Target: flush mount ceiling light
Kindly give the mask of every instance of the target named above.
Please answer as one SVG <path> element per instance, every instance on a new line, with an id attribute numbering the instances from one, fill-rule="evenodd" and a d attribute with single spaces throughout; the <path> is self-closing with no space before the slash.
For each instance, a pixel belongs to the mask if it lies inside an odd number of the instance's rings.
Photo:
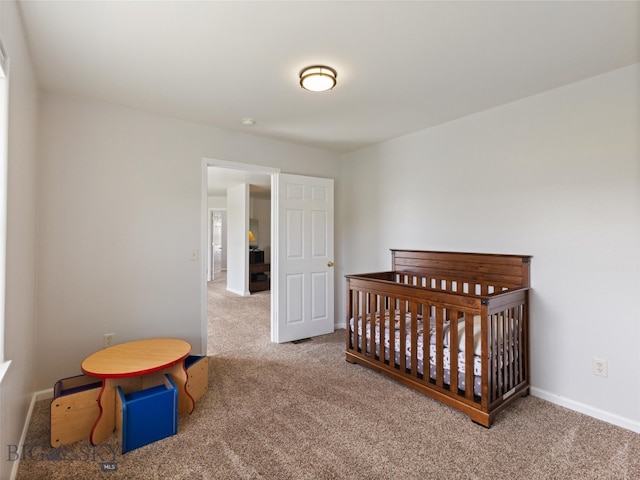
<path id="1" fill-rule="evenodd" d="M 319 65 L 307 67 L 300 72 L 300 86 L 305 89 L 311 91 L 318 92 L 330 90 L 334 88 L 336 84 L 337 72 L 331 67 Z"/>
<path id="2" fill-rule="evenodd" d="M 247 127 L 255 125 L 255 120 L 251 118 L 245 118 L 241 119 L 242 126 L 247 126 Z"/>

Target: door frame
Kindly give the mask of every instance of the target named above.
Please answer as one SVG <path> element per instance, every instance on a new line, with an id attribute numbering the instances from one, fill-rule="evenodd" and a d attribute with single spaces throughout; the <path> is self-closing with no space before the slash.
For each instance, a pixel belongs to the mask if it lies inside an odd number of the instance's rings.
<path id="1" fill-rule="evenodd" d="M 233 162 L 205 157 L 201 158 L 201 229 L 200 250 L 203 254 L 200 261 L 201 311 L 201 351 L 207 353 L 208 326 L 207 305 L 207 262 L 205 252 L 207 252 L 208 226 L 208 167 L 218 167 L 269 175 L 271 179 L 271 212 L 272 218 L 277 211 L 278 203 L 274 190 L 275 176 L 280 173 L 281 169 L 243 163 Z M 273 338 L 273 326 L 277 318 L 276 307 L 277 279 L 278 270 L 277 259 L 272 256 L 271 265 L 271 275 L 272 283 L 270 292 L 271 316 L 271 338 Z M 271 244 L 272 252 L 277 251 L 278 241 L 278 232 L 272 219 L 271 226 Z"/>

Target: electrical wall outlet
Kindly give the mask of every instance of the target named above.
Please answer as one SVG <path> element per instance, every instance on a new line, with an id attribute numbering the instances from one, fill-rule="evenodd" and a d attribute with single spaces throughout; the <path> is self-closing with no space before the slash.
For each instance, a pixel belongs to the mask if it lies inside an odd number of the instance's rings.
<path id="1" fill-rule="evenodd" d="M 115 334 L 113 333 L 108 333 L 104 335 L 104 347 L 106 348 L 111 346 L 114 344 L 114 340 Z"/>
<path id="2" fill-rule="evenodd" d="M 608 377 L 608 364 L 607 360 L 597 358 L 593 358 L 593 374 L 596 375 L 604 377 Z"/>

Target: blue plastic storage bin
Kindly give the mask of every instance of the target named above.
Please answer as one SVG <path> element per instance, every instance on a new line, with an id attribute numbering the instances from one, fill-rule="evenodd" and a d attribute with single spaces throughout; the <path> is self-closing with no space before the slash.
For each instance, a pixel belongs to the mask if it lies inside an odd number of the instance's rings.
<path id="1" fill-rule="evenodd" d="M 132 450 L 167 437 L 177 433 L 178 411 L 178 392 L 176 386 L 169 376 L 165 374 L 165 380 L 164 384 L 125 395 L 119 386 L 117 390 L 122 406 L 122 454 Z"/>

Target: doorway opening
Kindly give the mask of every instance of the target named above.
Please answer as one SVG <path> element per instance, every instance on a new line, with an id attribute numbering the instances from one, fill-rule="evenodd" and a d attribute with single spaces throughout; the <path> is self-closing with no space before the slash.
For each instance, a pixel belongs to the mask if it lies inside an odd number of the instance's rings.
<path id="1" fill-rule="evenodd" d="M 271 246 L 275 244 L 274 231 L 271 225 L 273 203 L 272 192 L 273 177 L 281 170 L 271 168 L 205 158 L 202 162 L 202 252 L 207 252 L 203 255 L 202 270 L 201 320 L 202 324 L 202 349 L 209 354 L 209 296 L 209 282 L 215 281 L 217 290 L 221 288 L 220 281 L 225 281 L 224 290 L 239 296 L 248 296 L 252 294 L 251 272 L 252 262 L 251 249 L 262 252 L 260 272 L 252 277 L 258 281 L 252 285 L 260 288 L 259 294 L 269 299 L 269 330 L 273 322 L 273 296 L 271 288 L 265 288 L 264 276 L 271 277 L 272 269 L 265 273 L 265 264 L 270 263 L 271 253 Z M 251 241 L 249 232 L 252 227 L 255 231 Z"/>

